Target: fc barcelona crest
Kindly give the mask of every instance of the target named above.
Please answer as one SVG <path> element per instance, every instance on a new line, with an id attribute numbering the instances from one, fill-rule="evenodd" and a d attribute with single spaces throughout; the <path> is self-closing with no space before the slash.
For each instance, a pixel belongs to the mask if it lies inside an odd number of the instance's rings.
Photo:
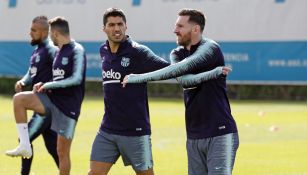
<path id="1" fill-rule="evenodd" d="M 130 63 L 130 58 L 124 57 L 122 57 L 121 64 L 123 67 L 128 67 Z"/>
<path id="2" fill-rule="evenodd" d="M 36 59 L 35 57 L 35 61 L 37 64 L 40 60 L 40 55 L 37 54 Z"/>
<path id="3" fill-rule="evenodd" d="M 62 60 L 62 65 L 67 65 L 68 63 L 68 58 L 67 57 L 63 57 Z"/>

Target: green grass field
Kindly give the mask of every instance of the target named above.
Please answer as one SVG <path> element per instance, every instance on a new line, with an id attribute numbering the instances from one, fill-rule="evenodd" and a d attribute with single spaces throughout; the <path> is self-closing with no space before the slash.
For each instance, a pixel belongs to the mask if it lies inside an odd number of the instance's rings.
<path id="1" fill-rule="evenodd" d="M 232 113 L 236 120 L 238 125 L 240 140 L 240 144 L 233 173 L 235 175 L 307 175 L 307 102 L 255 101 L 231 101 Z M 150 109 L 152 128 L 152 138 L 155 174 L 160 175 L 187 175 L 187 160 L 185 148 L 185 141 L 186 139 L 184 121 L 184 107 L 181 99 L 155 99 L 150 99 Z M 86 97 L 82 107 L 82 113 L 76 129 L 75 137 L 72 146 L 71 154 L 72 160 L 71 175 L 86 175 L 89 168 L 89 157 L 92 143 L 100 124 L 104 110 L 102 97 Z M 20 174 L 20 159 L 8 157 L 4 155 L 5 150 L 13 148 L 17 145 L 17 133 L 12 110 L 12 104 L 11 97 L 5 96 L 0 96 L 0 126 L 1 130 L 0 135 L 1 140 L 0 145 L 0 175 L 15 175 Z M 58 173 L 55 164 L 45 149 L 41 136 L 34 143 L 35 152 L 32 169 L 32 175 L 53 175 Z M 132 168 L 123 166 L 121 158 L 110 171 L 109 175 L 125 175 L 134 174 Z"/>

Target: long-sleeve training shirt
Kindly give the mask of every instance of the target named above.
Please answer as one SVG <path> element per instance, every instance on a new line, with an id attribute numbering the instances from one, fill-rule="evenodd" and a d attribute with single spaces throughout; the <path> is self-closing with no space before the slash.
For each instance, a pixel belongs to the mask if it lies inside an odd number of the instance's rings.
<path id="1" fill-rule="evenodd" d="M 80 44 L 72 40 L 70 43 L 63 45 L 57 54 L 54 60 L 52 68 L 53 74 L 53 81 L 45 83 L 43 86 L 47 91 L 47 94 L 50 99 L 59 109 L 61 111 L 66 115 L 71 118 L 77 120 L 79 116 L 82 102 L 84 97 L 85 84 L 86 62 L 86 57 L 84 49 Z"/>
<path id="2" fill-rule="evenodd" d="M 121 43 L 117 52 L 118 53 L 111 53 L 108 41 L 100 47 L 100 51 L 102 62 L 102 74 L 104 94 L 104 107 L 105 111 L 101 125 L 100 130 L 114 134 L 128 136 L 138 136 L 151 134 L 151 131 L 149 115 L 147 91 L 147 83 L 135 84 L 130 84 L 123 88 L 121 82 L 126 75 L 133 73 L 143 73 L 153 71 L 168 66 L 168 62 L 154 54 L 150 49 L 133 41 L 129 38 Z"/>
<path id="3" fill-rule="evenodd" d="M 212 137 L 237 132 L 236 124 L 231 114 L 231 110 L 226 92 L 226 81 L 224 77 L 218 77 L 220 78 L 210 80 L 197 85 L 190 83 L 185 84 L 184 97 L 185 105 L 186 109 L 185 113 L 187 137 L 190 139 L 199 139 Z M 199 74 L 210 71 L 219 66 L 224 66 L 224 58 L 219 46 L 216 42 L 210 39 L 203 39 L 196 45 L 192 46 L 190 50 L 188 50 L 181 46 L 173 50 L 171 54 L 171 59 L 172 63 L 176 63 L 157 71 L 152 72 L 136 76 L 129 77 L 129 83 L 137 83 L 150 81 L 167 79 L 182 76 L 188 74 Z"/>
<path id="4" fill-rule="evenodd" d="M 237 132 L 237 127 L 232 115 L 226 91 L 226 81 L 224 77 L 219 77 L 219 78 L 210 80 L 202 83 L 201 84 L 184 89 L 184 98 L 186 110 L 185 114 L 187 137 L 190 139 L 199 139 L 212 137 Z M 186 59 L 193 59 L 193 57 L 188 57 L 195 54 L 195 58 L 204 56 L 207 61 L 198 62 L 196 67 L 194 69 L 190 69 L 190 73 L 195 74 L 202 72 L 211 70 L 218 66 L 225 66 L 223 55 L 218 44 L 211 40 L 206 39 L 200 41 L 197 45 L 192 46 L 190 50 L 180 47 L 172 51 L 171 56 L 172 63 L 176 63 Z M 206 50 L 202 50 L 202 46 L 206 46 L 206 42 L 208 45 Z"/>
<path id="5" fill-rule="evenodd" d="M 44 83 L 50 81 L 52 78 L 52 68 L 53 60 L 58 49 L 49 39 L 44 40 L 44 41 L 37 45 L 32 54 L 30 60 L 30 66 L 27 72 L 20 81 L 25 85 L 29 85 L 33 86 L 35 84 L 39 82 L 43 82 Z"/>

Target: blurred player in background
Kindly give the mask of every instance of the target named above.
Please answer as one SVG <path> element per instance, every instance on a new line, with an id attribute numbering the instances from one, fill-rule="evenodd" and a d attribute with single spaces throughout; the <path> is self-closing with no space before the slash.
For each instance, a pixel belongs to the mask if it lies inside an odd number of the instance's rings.
<path id="1" fill-rule="evenodd" d="M 68 21 L 61 17 L 55 17 L 49 21 L 51 33 L 50 35 L 54 45 L 58 46 L 60 50 L 56 54 L 53 64 L 52 69 L 53 74 L 52 81 L 44 83 L 40 82 L 34 85 L 33 91 L 23 92 L 17 93 L 14 97 L 13 101 L 15 118 L 17 125 L 20 142 L 19 146 L 13 150 L 7 151 L 8 155 L 14 156 L 31 157 L 32 153 L 29 140 L 27 122 L 27 115 L 26 110 L 32 110 L 42 115 L 52 115 L 52 123 L 51 128 L 57 132 L 57 151 L 59 158 L 59 163 L 60 175 L 68 175 L 71 169 L 70 150 L 75 128 L 80 112 L 82 102 L 84 97 L 86 61 L 85 51 L 82 46 L 70 38 L 70 34 Z"/>
<path id="2" fill-rule="evenodd" d="M 52 65 L 55 54 L 58 48 L 54 46 L 52 42 L 48 39 L 49 31 L 49 27 L 48 20 L 46 16 L 37 16 L 32 20 L 32 24 L 30 30 L 31 41 L 31 45 L 36 47 L 32 54 L 30 61 L 30 66 L 27 72 L 21 80 L 17 81 L 15 85 L 15 89 L 16 93 L 21 92 L 24 86 L 32 85 L 32 87 L 37 83 L 42 82 L 44 83 L 50 81 L 52 78 Z M 59 163 L 56 149 L 57 139 L 57 134 L 51 128 L 51 116 L 47 115 L 42 117 L 38 115 L 40 114 L 34 112 L 31 119 L 28 124 L 28 128 L 30 141 L 32 143 L 39 135 L 42 135 L 45 143 L 46 148 L 53 158 L 57 166 L 59 166 Z M 32 155 L 29 159 L 25 158 L 22 158 L 22 164 L 21 175 L 28 175 L 30 172 L 33 157 L 34 153 L 32 144 L 31 143 L 32 150 Z"/>

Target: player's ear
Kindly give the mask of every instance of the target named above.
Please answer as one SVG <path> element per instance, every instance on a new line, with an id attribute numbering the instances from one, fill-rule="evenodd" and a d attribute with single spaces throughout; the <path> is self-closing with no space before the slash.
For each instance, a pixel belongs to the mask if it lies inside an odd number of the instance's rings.
<path id="1" fill-rule="evenodd" d="M 53 32 L 54 37 L 58 37 L 58 32 L 59 31 L 55 30 Z"/>
<path id="2" fill-rule="evenodd" d="M 200 26 L 198 25 L 194 25 L 193 28 L 193 32 L 198 33 L 200 32 Z"/>
<path id="3" fill-rule="evenodd" d="M 48 36 L 49 32 L 48 30 L 43 30 L 42 33 L 43 36 Z"/>

